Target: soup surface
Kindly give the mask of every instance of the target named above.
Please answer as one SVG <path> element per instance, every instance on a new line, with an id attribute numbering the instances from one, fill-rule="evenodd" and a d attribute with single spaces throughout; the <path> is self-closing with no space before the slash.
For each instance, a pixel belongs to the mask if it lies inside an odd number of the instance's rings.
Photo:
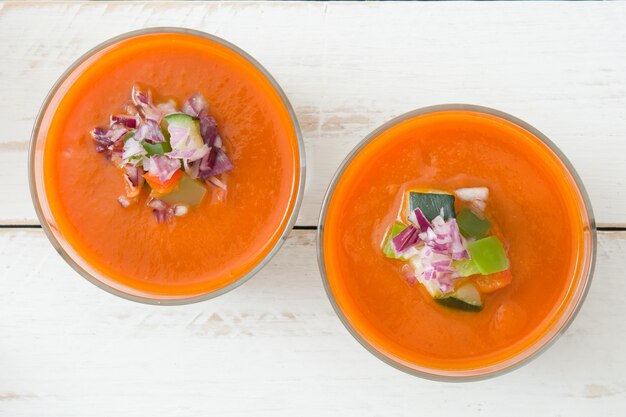
<path id="1" fill-rule="evenodd" d="M 583 251 L 583 223 L 580 206 L 580 196 L 568 172 L 552 151 L 529 132 L 509 122 L 494 116 L 471 111 L 443 111 L 415 117 L 387 129 L 363 148 L 348 165 L 338 181 L 328 204 L 323 233 L 323 253 L 329 288 L 343 316 L 359 337 L 383 355 L 417 370 L 464 370 L 484 368 L 508 359 L 542 337 L 560 317 L 574 294 L 573 285 L 580 274 L 578 261 Z M 397 218 L 405 191 L 413 189 L 453 190 L 465 187 L 489 187 L 486 215 L 497 223 L 507 246 L 513 282 L 507 287 L 486 296 L 485 307 L 481 312 L 467 312 L 446 307 L 435 302 L 422 285 L 409 286 L 401 273 L 402 263 L 384 256 L 380 248 L 388 228 Z"/>
<path id="2" fill-rule="evenodd" d="M 156 297 L 187 297 L 205 294 L 227 286 L 254 268 L 276 245 L 292 214 L 299 185 L 299 151 L 296 131 L 287 108 L 269 80 L 245 58 L 218 43 L 201 37 L 175 33 L 144 34 L 118 42 L 93 55 L 77 68 L 59 88 L 42 120 L 39 139 L 45 138 L 44 165 L 45 194 L 55 223 L 51 227 L 65 239 L 87 268 L 108 285 L 134 295 Z M 95 126 L 108 124 L 108 115 L 122 113 L 132 87 L 136 83 L 152 90 L 156 102 L 172 98 L 180 104 L 197 91 L 207 98 L 211 115 L 217 120 L 219 131 L 235 168 L 228 173 L 228 189 L 225 195 L 209 195 L 198 207 L 169 224 L 157 224 L 150 210 L 140 203 L 122 209 L 115 198 L 124 194 L 124 182 L 116 167 L 95 151 L 89 132 Z"/>

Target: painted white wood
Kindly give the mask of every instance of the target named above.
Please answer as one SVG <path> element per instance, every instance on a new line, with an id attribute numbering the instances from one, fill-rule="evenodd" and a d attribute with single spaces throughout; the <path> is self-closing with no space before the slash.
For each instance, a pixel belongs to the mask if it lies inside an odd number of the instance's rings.
<path id="1" fill-rule="evenodd" d="M 569 330 L 549 351 L 524 368 L 493 380 L 462 385 L 431 382 L 408 376 L 385 365 L 363 349 L 341 325 L 324 294 L 315 259 L 314 231 L 295 231 L 272 263 L 244 286 L 217 299 L 193 305 L 167 308 L 141 305 L 111 296 L 83 280 L 59 258 L 40 230 L 4 229 L 0 231 L 0 417 L 151 416 L 187 417 L 193 415 L 246 416 L 377 416 L 481 414 L 487 416 L 621 416 L 626 405 L 626 340 L 623 323 L 626 313 L 623 253 L 626 249 L 626 232 L 601 233 L 596 276 L 584 308 Z M 297 111 L 307 146 L 308 180 L 299 225 L 315 225 L 323 192 L 340 161 L 364 135 L 392 117 L 417 107 L 448 102 L 467 102 L 494 107 L 525 119 L 551 137 L 572 160 L 586 183 L 600 225 L 626 225 L 626 163 L 622 141 L 626 135 L 626 3 L 570 3 L 342 3 L 18 2 L 0 2 L 0 181 L 5 192 L 0 200 L 0 224 L 36 224 L 27 187 L 26 158 L 29 135 L 35 115 L 50 86 L 69 64 L 89 48 L 119 33 L 144 27 L 170 25 L 201 29 L 232 41 L 256 57 L 277 78 Z"/>
<path id="2" fill-rule="evenodd" d="M 444 384 L 413 378 L 384 364 L 363 349 L 342 326 L 328 302 L 317 271 L 313 231 L 293 231 L 284 248 L 265 270 L 235 291 L 213 300 L 183 307 L 159 307 L 142 305 L 113 297 L 82 279 L 61 260 L 40 230 L 4 230 L 0 231 L 0 415 L 14 417 L 154 416 L 185 417 L 196 415 L 239 416 L 396 416 L 413 415 L 436 416 L 466 415 L 503 416 L 622 416 L 626 399 L 626 341 L 623 324 L 626 313 L 623 253 L 626 249 L 626 232 L 600 233 L 597 274 L 583 309 L 565 335 L 541 357 L 513 373 L 487 381 L 464 384 Z"/>
<path id="3" fill-rule="evenodd" d="M 626 162 L 622 145 L 626 132 L 626 24 L 626 3 L 621 2 L 407 3 L 270 3 L 90 2 L 84 3 L 0 2 L 0 182 L 9 194 L 0 205 L 0 224 L 36 224 L 26 184 L 26 147 L 36 112 L 53 82 L 71 62 L 96 44 L 122 32 L 150 26 L 173 25 L 200 29 L 230 40 L 256 57 L 280 82 L 297 111 L 307 144 L 308 182 L 299 225 L 315 225 L 323 192 L 340 161 L 363 136 L 385 121 L 408 110 L 428 105 L 453 102 L 482 104 L 514 114 L 542 130 L 558 144 L 577 167 L 591 195 L 600 225 L 626 225 Z"/>

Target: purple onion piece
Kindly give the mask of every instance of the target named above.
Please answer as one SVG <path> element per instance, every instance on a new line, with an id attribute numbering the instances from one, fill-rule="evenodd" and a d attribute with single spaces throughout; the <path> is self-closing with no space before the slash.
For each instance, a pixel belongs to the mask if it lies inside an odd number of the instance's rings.
<path id="1" fill-rule="evenodd" d="M 420 232 L 426 232 L 431 226 L 430 222 L 428 220 L 419 207 L 414 210 L 415 219 L 416 217 L 416 222 L 420 229 Z"/>
<path id="2" fill-rule="evenodd" d="M 420 240 L 419 235 L 419 231 L 412 225 L 410 225 L 392 239 L 392 245 L 396 253 L 401 253 L 410 247 L 416 245 Z"/>
<path id="3" fill-rule="evenodd" d="M 178 204 L 172 207 L 172 211 L 173 215 L 178 217 L 183 216 L 187 214 L 189 210 L 188 206 L 184 204 Z"/>
<path id="4" fill-rule="evenodd" d="M 99 152 L 103 152 L 111 146 L 113 145 L 113 141 L 110 140 L 108 136 L 108 130 L 101 127 L 97 127 L 90 132 L 90 134 L 96 143 L 96 150 Z"/>
<path id="5" fill-rule="evenodd" d="M 202 137 L 204 141 L 209 147 L 213 147 L 218 134 L 217 124 L 216 120 L 205 111 L 201 111 L 199 115 L 200 123 L 200 132 Z"/>
<path id="6" fill-rule="evenodd" d="M 198 177 L 204 179 L 227 172 L 233 169 L 234 167 L 232 163 L 222 149 L 213 147 L 210 150 L 208 154 L 203 157 L 200 161 L 198 173 Z"/>
<path id="7" fill-rule="evenodd" d="M 138 127 L 138 122 L 137 117 L 129 115 L 111 115 L 110 120 L 112 126 L 116 124 L 119 124 L 124 126 L 130 129 L 134 129 Z"/>
<path id="8" fill-rule="evenodd" d="M 176 159 L 181 159 L 186 162 L 191 162 L 202 159 L 206 155 L 211 151 L 206 144 L 200 148 L 188 150 L 174 150 L 166 154 L 168 157 Z"/>
<path id="9" fill-rule="evenodd" d="M 164 184 L 168 180 L 173 176 L 175 172 L 181 168 L 180 162 L 176 159 L 172 159 L 166 156 L 159 155 L 155 155 L 150 158 L 150 167 L 149 171 L 150 175 L 159 177 L 160 182 Z"/>
<path id="10" fill-rule="evenodd" d="M 167 210 L 168 208 L 168 204 L 164 201 L 160 199 L 156 198 L 152 198 L 149 202 L 148 200 L 147 206 L 148 206 L 156 210 L 163 211 Z"/>
<path id="11" fill-rule="evenodd" d="M 186 127 L 181 127 L 170 124 L 167 129 L 170 135 L 170 143 L 171 147 L 175 150 L 181 148 L 186 148 L 189 146 L 190 128 Z"/>
<path id="12" fill-rule="evenodd" d="M 227 190 L 227 186 L 224 182 L 220 181 L 217 177 L 213 176 L 212 176 L 208 178 L 207 179 L 206 181 L 225 191 Z"/>
<path id="13" fill-rule="evenodd" d="M 155 121 L 150 119 L 146 119 L 145 123 L 142 124 L 138 130 L 138 134 L 141 130 L 140 137 L 146 140 L 146 142 L 153 144 L 158 143 L 165 142 L 165 138 L 159 124 Z"/>
<path id="14" fill-rule="evenodd" d="M 199 117 L 200 113 L 208 110 L 208 104 L 204 96 L 197 92 L 190 97 L 183 105 L 182 110 L 184 113 L 189 115 L 193 117 Z"/>
<path id="15" fill-rule="evenodd" d="M 133 187 L 137 187 L 140 185 L 140 181 L 143 182 L 143 171 L 141 168 L 130 165 L 126 165 L 125 168 L 125 174 L 128 178 Z"/>
<path id="16" fill-rule="evenodd" d="M 153 213 L 156 219 L 157 223 L 161 224 L 167 222 L 171 217 L 169 210 L 159 210 L 155 209 L 154 208 Z"/>
<path id="17" fill-rule="evenodd" d="M 113 164 L 117 166 L 121 166 L 123 163 L 123 149 L 117 148 L 115 148 L 110 151 L 110 160 Z M 99 145 L 96 145 L 96 150 L 97 150 Z"/>
<path id="18" fill-rule="evenodd" d="M 117 200 L 122 207 L 123 208 L 127 208 L 131 203 L 129 199 L 124 196 L 118 196 Z"/>

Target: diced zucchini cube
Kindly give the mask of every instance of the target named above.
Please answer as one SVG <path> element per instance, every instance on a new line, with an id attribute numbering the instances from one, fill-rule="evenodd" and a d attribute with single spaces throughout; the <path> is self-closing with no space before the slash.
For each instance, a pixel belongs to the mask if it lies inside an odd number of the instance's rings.
<path id="1" fill-rule="evenodd" d="M 424 193 L 411 191 L 409 194 L 409 214 L 419 207 L 427 219 L 431 221 L 443 212 L 443 216 L 444 220 L 455 217 L 454 205 L 455 199 L 454 195 L 438 193 Z"/>

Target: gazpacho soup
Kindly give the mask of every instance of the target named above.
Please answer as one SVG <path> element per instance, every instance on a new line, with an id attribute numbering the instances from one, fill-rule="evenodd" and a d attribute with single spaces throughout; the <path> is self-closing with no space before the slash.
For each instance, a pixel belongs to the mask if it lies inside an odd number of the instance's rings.
<path id="1" fill-rule="evenodd" d="M 60 80 L 43 109 L 34 133 L 32 153 L 33 196 L 41 218 L 58 250 L 85 276 L 107 290 L 138 300 L 158 302 L 199 300 L 226 291 L 250 276 L 277 250 L 295 220 L 303 183 L 302 148 L 299 129 L 289 103 L 271 77 L 245 53 L 219 39 L 197 32 L 163 29 L 130 34 L 108 42 L 85 56 Z"/>
<path id="2" fill-rule="evenodd" d="M 401 369 L 424 376 L 456 378 L 478 377 L 507 369 L 536 353 L 562 330 L 575 313 L 588 285 L 595 241 L 591 211 L 584 191 L 563 156 L 539 132 L 507 115 L 486 109 L 465 106 L 458 108 L 433 108 L 406 115 L 371 134 L 344 164 L 330 188 L 320 219 L 320 262 L 328 293 L 341 318 L 357 339 L 378 356 Z"/>

